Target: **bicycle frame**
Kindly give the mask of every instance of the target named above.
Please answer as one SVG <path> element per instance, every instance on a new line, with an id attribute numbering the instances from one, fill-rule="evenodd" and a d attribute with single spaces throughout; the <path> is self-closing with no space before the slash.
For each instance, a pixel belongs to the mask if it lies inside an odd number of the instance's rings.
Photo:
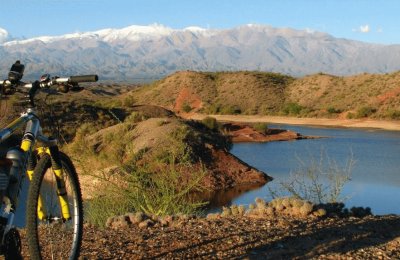
<path id="1" fill-rule="evenodd" d="M 30 181 L 32 180 L 36 160 L 32 155 L 33 148 L 37 140 L 44 144 L 44 147 L 40 147 L 36 149 L 37 155 L 41 156 L 44 154 L 50 155 L 52 163 L 52 168 L 56 179 L 57 187 L 57 194 L 59 199 L 62 215 L 64 220 L 71 219 L 69 206 L 67 202 L 67 193 L 65 187 L 65 182 L 63 176 L 63 172 L 61 163 L 58 157 L 58 148 L 56 139 L 49 138 L 43 135 L 39 120 L 32 108 L 28 108 L 26 112 L 22 113 L 21 116 L 12 122 L 0 131 L 0 143 L 8 138 L 18 129 L 26 125 L 25 131 L 22 140 L 20 147 L 24 154 L 22 163 L 23 167 L 21 172 L 18 174 L 22 174 L 26 173 Z M 43 206 L 43 198 L 39 195 L 38 206 L 38 218 L 44 220 L 49 217 L 46 213 L 46 210 Z M 11 223 L 7 223 L 7 227 L 13 224 Z M 20 189 L 21 181 L 18 188 Z"/>

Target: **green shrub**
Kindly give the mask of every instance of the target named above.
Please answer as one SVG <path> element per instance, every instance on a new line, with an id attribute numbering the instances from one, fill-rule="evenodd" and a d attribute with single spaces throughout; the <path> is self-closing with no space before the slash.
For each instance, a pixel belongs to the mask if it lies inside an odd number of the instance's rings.
<path id="1" fill-rule="evenodd" d="M 211 130 L 216 131 L 220 128 L 219 127 L 217 120 L 213 117 L 208 117 L 208 116 L 206 117 L 201 121 L 205 126 Z"/>
<path id="2" fill-rule="evenodd" d="M 352 119 L 356 118 L 356 115 L 354 113 L 350 112 L 346 115 L 347 120 L 348 119 Z"/>
<path id="3" fill-rule="evenodd" d="M 147 120 L 149 118 L 141 112 L 135 111 L 133 111 L 125 120 L 125 122 L 137 123 L 143 121 Z"/>
<path id="4" fill-rule="evenodd" d="M 253 125 L 254 129 L 259 132 L 265 134 L 268 132 L 268 124 L 266 123 L 257 123 Z"/>
<path id="5" fill-rule="evenodd" d="M 221 108 L 220 113 L 223 114 L 230 115 L 241 114 L 241 108 L 239 106 L 235 105 L 227 105 L 229 106 L 225 106 Z"/>
<path id="6" fill-rule="evenodd" d="M 303 108 L 302 106 L 296 103 L 292 102 L 286 104 L 283 109 L 283 113 L 286 115 L 299 115 Z"/>
<path id="7" fill-rule="evenodd" d="M 199 161 L 198 155 L 202 152 L 195 149 L 202 149 L 201 141 L 201 137 L 198 132 L 185 125 L 184 125 L 177 128 L 169 134 L 167 135 L 168 141 L 168 145 L 163 146 L 158 148 L 152 152 L 152 158 L 161 163 L 170 163 L 189 164 L 193 164 Z M 171 158 L 173 161 L 171 162 Z"/>
<path id="8" fill-rule="evenodd" d="M 389 110 L 388 112 L 387 110 L 386 116 L 391 119 L 395 120 L 399 120 L 400 118 L 400 110 Z"/>
<path id="9" fill-rule="evenodd" d="M 217 103 L 214 103 L 210 105 L 207 109 L 207 113 L 210 114 L 219 114 L 221 110 L 221 105 Z"/>
<path id="10" fill-rule="evenodd" d="M 377 111 L 377 109 L 369 106 L 366 106 L 359 108 L 357 111 L 356 117 L 359 118 L 368 117 L 370 116 Z"/>
<path id="11" fill-rule="evenodd" d="M 130 204 L 126 199 L 119 194 L 108 194 L 106 195 L 102 195 L 95 198 L 89 200 L 85 202 L 84 213 L 85 217 L 85 221 L 99 227 L 104 227 L 106 222 L 108 218 L 124 214 L 133 210 Z M 108 189 L 110 191 L 112 190 Z"/>
<path id="12" fill-rule="evenodd" d="M 328 113 L 333 114 L 341 113 L 342 111 L 339 109 L 337 109 L 333 107 L 329 107 L 327 110 Z"/>
<path id="13" fill-rule="evenodd" d="M 130 96 L 125 97 L 122 102 L 123 106 L 128 107 L 133 106 L 135 102 L 135 98 L 134 100 L 133 96 L 129 95 Z"/>
<path id="14" fill-rule="evenodd" d="M 192 109 L 192 108 L 189 104 L 185 102 L 182 107 L 182 110 L 187 113 L 191 111 Z"/>
<path id="15" fill-rule="evenodd" d="M 107 219 L 114 216 L 124 214 L 128 212 L 143 212 L 149 215 L 163 216 L 167 215 L 188 214 L 196 214 L 206 203 L 193 199 L 190 195 L 194 192 L 205 191 L 200 184 L 206 173 L 205 169 L 199 169 L 192 166 L 191 175 L 189 180 L 185 179 L 183 174 L 179 170 L 181 166 L 173 164 L 160 164 L 155 162 L 151 165 L 134 169 L 126 169 L 126 171 L 118 176 L 118 182 L 107 181 L 107 186 L 102 189 L 102 195 L 88 201 L 85 210 L 86 221 L 97 226 L 104 227 Z"/>

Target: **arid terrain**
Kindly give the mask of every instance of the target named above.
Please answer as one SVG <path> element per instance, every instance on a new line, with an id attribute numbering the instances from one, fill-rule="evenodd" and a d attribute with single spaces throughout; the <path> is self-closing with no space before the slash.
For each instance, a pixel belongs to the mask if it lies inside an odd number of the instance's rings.
<path id="1" fill-rule="evenodd" d="M 369 216 L 362 218 L 335 218 L 313 219 L 298 219 L 290 217 L 274 217 L 252 218 L 247 217 L 210 219 L 204 218 L 176 218 L 173 225 L 163 226 L 159 224 L 138 226 L 132 225 L 121 227 L 100 229 L 90 226 L 85 226 L 83 243 L 81 255 L 83 259 L 216 259 L 360 259 L 400 259 L 400 216 L 388 215 L 386 216 Z M 25 259 L 29 259 L 25 242 L 22 250 Z"/>
<path id="2" fill-rule="evenodd" d="M 297 78 L 276 73 L 243 71 L 233 72 L 208 72 L 180 71 L 172 74 L 160 80 L 136 89 L 125 94 L 140 103 L 149 103 L 165 107 L 179 113 L 193 113 L 229 115 L 234 114 L 242 115 L 283 116 L 313 118 L 358 119 L 368 118 L 375 119 L 396 120 L 400 119 L 400 91 L 399 87 L 400 81 L 400 72 L 385 74 L 364 74 L 342 77 L 321 73 Z"/>
<path id="3" fill-rule="evenodd" d="M 114 174 L 111 169 L 143 166 L 157 161 L 150 172 L 159 172 L 162 167 L 167 168 L 171 153 L 180 175 L 178 184 L 183 184 L 202 168 L 209 172 L 201 184 L 215 191 L 244 184 L 263 184 L 271 179 L 268 175 L 243 162 L 229 153 L 232 142 L 260 142 L 294 140 L 310 138 L 294 132 L 266 127 L 265 131 L 255 131 L 254 123 L 280 123 L 285 124 L 375 128 L 400 131 L 399 73 L 383 75 L 359 75 L 351 77 L 338 77 L 322 74 L 313 75 L 298 79 L 274 73 L 241 72 L 235 73 L 203 73 L 186 71 L 175 73 L 160 81 L 142 87 L 105 85 L 100 88 L 94 85 L 80 93 L 79 99 L 68 93 L 65 100 L 58 98 L 52 106 L 61 112 L 73 102 L 67 113 L 61 114 L 60 122 L 66 125 L 65 138 L 69 144 L 64 147 L 77 163 L 80 172 L 85 199 L 93 199 L 94 190 L 101 190 L 93 183 L 93 176 L 85 174 L 79 163 L 93 165 L 97 172 Z M 303 217 L 275 213 L 257 216 L 244 214 L 239 216 L 191 216 L 179 214 L 164 217 L 152 216 L 138 223 L 126 220 L 126 216 L 117 216 L 122 224 L 99 227 L 89 223 L 85 224 L 82 254 L 83 259 L 182 259 L 186 258 L 221 259 L 400 259 L 400 217 L 396 215 L 374 216 L 332 216 L 328 215 Z M 220 122 L 216 127 L 208 125 L 204 121 L 209 114 Z M 107 181 L 115 180 L 120 175 L 116 174 L 108 177 Z M 22 254 L 28 259 L 25 243 Z"/>

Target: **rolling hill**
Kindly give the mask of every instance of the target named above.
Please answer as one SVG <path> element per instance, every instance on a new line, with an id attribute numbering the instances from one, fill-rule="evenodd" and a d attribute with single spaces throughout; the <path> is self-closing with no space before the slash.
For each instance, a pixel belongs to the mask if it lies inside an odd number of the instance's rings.
<path id="1" fill-rule="evenodd" d="M 134 103 L 160 105 L 180 113 L 197 112 L 211 114 L 244 114 L 283 115 L 317 117 L 337 117 L 358 118 L 362 117 L 400 119 L 400 72 L 385 74 L 362 74 L 350 76 L 336 76 L 320 73 L 299 78 L 295 78 L 281 74 L 273 73 L 243 71 L 237 72 L 205 72 L 184 71 L 174 73 L 163 79 L 136 89 L 124 94 L 124 98 L 130 97 Z"/>

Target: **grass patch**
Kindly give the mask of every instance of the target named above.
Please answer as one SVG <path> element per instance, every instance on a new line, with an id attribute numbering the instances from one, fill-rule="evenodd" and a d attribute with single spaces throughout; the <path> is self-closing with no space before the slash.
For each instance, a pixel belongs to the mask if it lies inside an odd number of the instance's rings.
<path id="1" fill-rule="evenodd" d="M 386 117 L 390 119 L 396 120 L 400 120 L 400 110 L 390 110 L 388 111 L 387 112 Z"/>
<path id="2" fill-rule="evenodd" d="M 286 115 L 294 115 L 296 116 L 300 114 L 304 108 L 300 105 L 296 103 L 292 102 L 286 104 L 283 109 L 283 113 Z"/>
<path id="3" fill-rule="evenodd" d="M 202 208 L 206 203 L 193 199 L 190 195 L 195 192 L 204 191 L 201 182 L 206 174 L 206 170 L 189 165 L 179 165 L 174 163 L 175 159 L 171 154 L 170 163 L 166 164 L 156 162 L 145 167 L 127 167 L 118 177 L 118 181 L 104 180 L 107 184 L 102 192 L 102 194 L 87 202 L 85 215 L 86 221 L 97 226 L 103 227 L 109 217 L 120 215 L 130 212 L 143 212 L 149 215 L 163 216 L 167 215 L 186 214 L 193 214 L 200 213 Z M 191 176 L 186 176 L 181 169 L 186 167 L 190 168 Z"/>
<path id="4" fill-rule="evenodd" d="M 253 126 L 255 130 L 261 133 L 266 134 L 268 131 L 268 124 L 266 123 L 255 123 Z"/>
<path id="5" fill-rule="evenodd" d="M 359 118 L 369 117 L 370 116 L 376 112 L 377 110 L 376 108 L 369 106 L 366 106 L 359 108 L 357 111 L 356 117 Z"/>

